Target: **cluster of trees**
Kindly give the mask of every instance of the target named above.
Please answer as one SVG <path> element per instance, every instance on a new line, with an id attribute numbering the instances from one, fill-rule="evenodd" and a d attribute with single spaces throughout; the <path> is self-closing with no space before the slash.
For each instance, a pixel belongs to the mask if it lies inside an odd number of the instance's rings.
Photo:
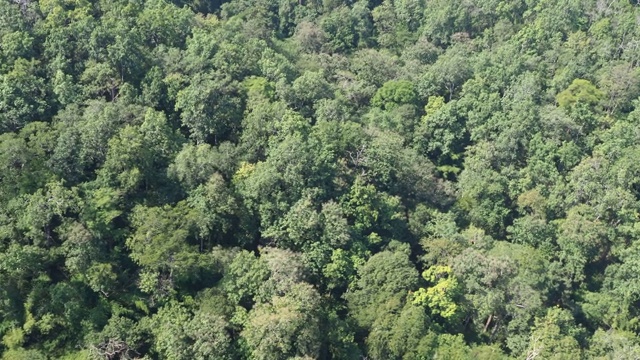
<path id="1" fill-rule="evenodd" d="M 501 0 L 479 1 L 421 0 L 0 0 L 0 353 L 3 359 L 244 359 L 267 360 L 353 359 L 390 360 L 451 359 L 631 359 L 640 357 L 640 6 L 629 0 Z"/>

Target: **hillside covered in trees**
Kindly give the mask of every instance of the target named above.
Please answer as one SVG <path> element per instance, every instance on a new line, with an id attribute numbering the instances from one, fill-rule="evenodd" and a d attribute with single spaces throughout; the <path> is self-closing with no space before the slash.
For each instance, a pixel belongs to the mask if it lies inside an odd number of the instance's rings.
<path id="1" fill-rule="evenodd" d="M 0 0 L 0 356 L 3 360 L 82 359 L 350 360 L 505 359 L 639 359 L 640 351 L 640 9 L 636 1 L 609 0 Z"/>

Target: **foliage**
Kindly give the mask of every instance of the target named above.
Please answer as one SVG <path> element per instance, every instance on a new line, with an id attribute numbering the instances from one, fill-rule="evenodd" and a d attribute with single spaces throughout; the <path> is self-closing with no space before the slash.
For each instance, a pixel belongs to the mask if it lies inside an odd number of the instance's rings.
<path id="1" fill-rule="evenodd" d="M 420 0 L 95 0 L 0 0 L 0 358 L 5 359 L 356 359 L 389 360 L 458 359 L 628 359 L 640 357 L 640 165 L 640 7 L 637 0 L 498 0 L 476 1 Z"/>
<path id="2" fill-rule="evenodd" d="M 460 289 L 457 281 L 452 274 L 452 268 L 445 266 L 433 266 L 427 270 L 422 274 L 423 278 L 434 285 L 426 289 L 422 288 L 417 291 L 414 295 L 413 303 L 427 306 L 433 314 L 439 315 L 446 319 L 453 317 L 459 309 L 455 302 L 455 298 Z"/>

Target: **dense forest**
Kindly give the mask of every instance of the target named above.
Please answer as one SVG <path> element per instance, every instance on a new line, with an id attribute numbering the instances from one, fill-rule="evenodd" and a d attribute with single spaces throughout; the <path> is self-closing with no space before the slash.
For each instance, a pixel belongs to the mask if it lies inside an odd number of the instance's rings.
<path id="1" fill-rule="evenodd" d="M 636 0 L 605 0 L 0 0 L 0 356 L 3 360 L 80 359 L 415 360 L 438 359 L 640 359 L 640 7 Z"/>

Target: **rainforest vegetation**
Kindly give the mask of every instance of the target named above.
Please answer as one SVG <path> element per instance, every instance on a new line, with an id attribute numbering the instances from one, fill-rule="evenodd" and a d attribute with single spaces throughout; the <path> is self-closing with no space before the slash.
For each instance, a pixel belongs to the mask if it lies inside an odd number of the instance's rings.
<path id="1" fill-rule="evenodd" d="M 90 359 L 340 360 L 515 359 L 639 359 L 640 349 L 640 4 L 631 0 L 0 0 L 0 356 L 3 360 Z"/>

